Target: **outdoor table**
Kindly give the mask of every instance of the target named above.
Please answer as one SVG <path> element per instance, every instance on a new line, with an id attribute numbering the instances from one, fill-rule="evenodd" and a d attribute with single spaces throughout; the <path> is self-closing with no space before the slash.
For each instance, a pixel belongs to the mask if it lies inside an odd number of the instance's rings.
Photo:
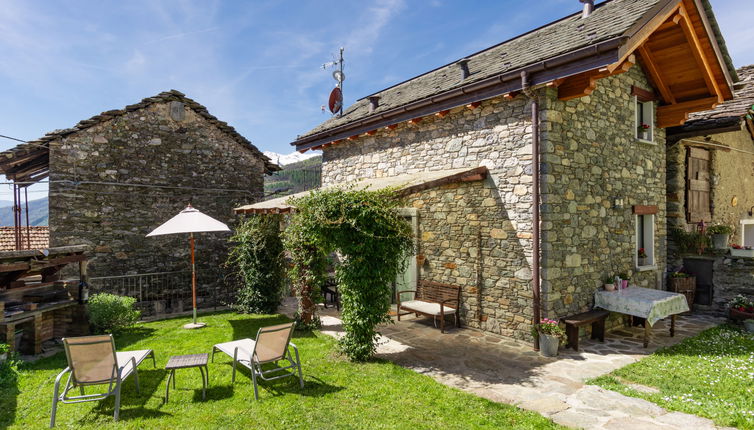
<path id="1" fill-rule="evenodd" d="M 170 357 L 165 367 L 165 369 L 169 371 L 167 380 L 165 402 L 166 404 L 168 401 L 170 384 L 171 378 L 173 382 L 173 388 L 175 389 L 175 369 L 198 367 L 202 375 L 202 381 L 203 385 L 202 390 L 202 399 L 206 399 L 206 388 L 208 384 L 208 367 L 207 367 L 209 355 L 208 353 L 203 353 L 201 354 L 183 355 Z"/>
<path id="2" fill-rule="evenodd" d="M 684 294 L 633 286 L 628 288 L 614 291 L 599 290 L 595 292 L 595 306 L 609 311 L 644 318 L 644 348 L 648 346 L 651 326 L 658 321 L 667 317 L 671 316 L 670 335 L 674 337 L 676 315 L 690 310 Z"/>

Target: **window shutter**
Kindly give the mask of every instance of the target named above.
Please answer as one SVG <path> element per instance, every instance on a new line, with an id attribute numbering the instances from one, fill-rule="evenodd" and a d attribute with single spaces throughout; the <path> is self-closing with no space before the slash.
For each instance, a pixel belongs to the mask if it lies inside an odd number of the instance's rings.
<path id="1" fill-rule="evenodd" d="M 710 198 L 710 173 L 709 169 L 710 159 L 710 154 L 709 150 L 689 147 L 687 155 L 686 205 L 687 219 L 689 223 L 697 223 L 702 220 L 706 222 L 711 221 Z"/>

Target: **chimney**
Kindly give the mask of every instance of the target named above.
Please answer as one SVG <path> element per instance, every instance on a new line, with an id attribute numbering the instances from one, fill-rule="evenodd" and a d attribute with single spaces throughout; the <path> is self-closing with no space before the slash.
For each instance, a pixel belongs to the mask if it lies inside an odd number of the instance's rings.
<path id="1" fill-rule="evenodd" d="M 376 110 L 378 108 L 380 96 L 373 95 L 375 96 L 370 96 L 368 97 L 370 104 L 370 106 L 369 111 L 372 112 Z"/>
<path id="2" fill-rule="evenodd" d="M 457 63 L 461 71 L 462 76 L 461 77 L 462 80 L 467 78 L 470 74 L 468 66 L 469 59 L 464 58 L 464 59 L 459 60 Z"/>
<path id="3" fill-rule="evenodd" d="M 584 5 L 583 8 L 582 19 L 587 17 L 590 16 L 594 9 L 594 0 L 578 0 Z"/>

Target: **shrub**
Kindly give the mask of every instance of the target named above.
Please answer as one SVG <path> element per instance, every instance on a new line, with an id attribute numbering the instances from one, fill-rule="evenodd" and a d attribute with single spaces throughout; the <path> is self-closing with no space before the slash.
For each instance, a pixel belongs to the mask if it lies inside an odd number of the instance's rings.
<path id="1" fill-rule="evenodd" d="M 139 320 L 142 312 L 132 309 L 136 299 L 131 297 L 127 297 L 104 293 L 94 295 L 89 299 L 88 310 L 90 322 L 98 333 L 113 333 L 133 325 Z"/>
<path id="2" fill-rule="evenodd" d="M 733 229 L 729 226 L 725 225 L 715 225 L 708 228 L 707 231 L 710 234 L 716 234 L 729 235 L 733 233 Z"/>
<path id="3" fill-rule="evenodd" d="M 0 343 L 0 354 L 6 353 L 9 352 L 10 348 L 8 344 L 4 343 Z"/>
<path id="4" fill-rule="evenodd" d="M 231 304 L 232 308 L 239 312 L 246 313 L 275 313 L 281 301 L 285 278 L 285 268 L 283 256 L 283 246 L 279 230 L 280 216 L 268 215 L 264 216 L 252 216 L 242 221 L 236 229 L 235 233 L 230 239 L 232 247 L 225 265 L 230 271 L 230 278 L 239 285 L 235 302 Z"/>

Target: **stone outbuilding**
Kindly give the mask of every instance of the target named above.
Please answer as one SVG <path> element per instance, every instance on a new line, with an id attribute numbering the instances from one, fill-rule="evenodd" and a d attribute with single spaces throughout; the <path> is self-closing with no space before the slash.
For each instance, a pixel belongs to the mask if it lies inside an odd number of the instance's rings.
<path id="1" fill-rule="evenodd" d="M 733 228 L 730 243 L 754 247 L 754 64 L 737 69 L 740 80 L 734 86 L 734 99 L 721 104 L 713 109 L 691 114 L 685 125 L 667 129 L 668 228 L 689 232 L 696 230 L 698 223 L 704 221 L 708 225 L 725 225 Z M 697 252 L 691 252 L 670 240 L 669 254 L 674 267 L 683 267 L 697 277 L 696 305 L 724 311 L 727 303 L 736 294 L 754 295 L 754 258 L 733 258 L 718 251 L 700 257 Z"/>
<path id="2" fill-rule="evenodd" d="M 188 270 L 187 239 L 176 235 L 145 239 L 147 233 L 176 214 L 190 203 L 203 212 L 226 223 L 233 222 L 233 208 L 243 202 L 260 200 L 263 195 L 263 176 L 280 169 L 232 127 L 210 114 L 205 107 L 176 90 L 170 90 L 121 109 L 111 110 L 81 121 L 72 128 L 54 131 L 35 141 L 20 145 L 0 154 L 0 171 L 20 187 L 49 178 L 49 240 L 52 247 L 76 244 L 90 245 L 93 250 L 88 273 L 94 277 Z M 197 242 L 200 271 L 217 271 L 226 254 L 228 234 L 200 234 Z"/>
<path id="3" fill-rule="evenodd" d="M 373 178 L 397 177 L 428 171 L 486 168 L 484 178 L 449 183 L 404 195 L 405 206 L 413 218 L 419 245 L 407 279 L 427 279 L 462 286 L 462 324 L 521 339 L 530 337 L 531 323 L 541 317 L 559 318 L 589 309 L 605 275 L 631 274 L 635 285 L 663 289 L 666 260 L 666 218 L 665 127 L 683 124 L 689 113 L 708 109 L 731 97 L 735 74 L 708 2 L 692 0 L 609 0 L 567 17 L 365 97 L 291 143 L 300 151 L 323 150 L 322 186 Z M 647 259 L 639 258 L 639 248 L 645 248 Z"/>

